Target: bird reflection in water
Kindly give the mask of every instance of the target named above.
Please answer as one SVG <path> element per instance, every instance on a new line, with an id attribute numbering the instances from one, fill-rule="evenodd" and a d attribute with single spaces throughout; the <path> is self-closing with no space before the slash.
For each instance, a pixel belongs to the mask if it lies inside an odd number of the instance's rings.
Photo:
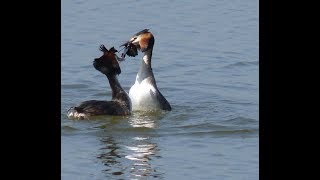
<path id="1" fill-rule="evenodd" d="M 119 175 L 123 174 L 123 168 L 121 163 L 119 159 L 121 158 L 117 151 L 120 147 L 118 145 L 114 140 L 113 137 L 105 137 L 107 138 L 103 138 L 101 141 L 106 144 L 106 147 L 100 149 L 103 151 L 97 158 L 101 160 L 104 165 L 108 167 L 105 171 L 111 171 L 112 175 Z"/>
<path id="2" fill-rule="evenodd" d="M 162 174 L 158 173 L 155 168 L 152 167 L 151 162 L 154 157 L 160 158 L 160 156 L 156 156 L 156 154 L 158 150 L 156 144 L 148 142 L 146 141 L 150 140 L 148 138 L 138 137 L 134 137 L 133 139 L 137 142 L 133 144 L 135 145 L 127 146 L 126 147 L 128 151 L 129 149 L 128 155 L 125 156 L 125 158 L 131 160 L 132 164 L 130 169 L 130 173 L 133 177 L 131 178 L 145 177 L 154 176 L 152 177 L 157 177 Z"/>
<path id="3" fill-rule="evenodd" d="M 153 158 L 162 158 L 158 154 L 159 149 L 156 143 L 151 142 L 150 136 L 148 136 L 148 130 L 153 130 L 156 126 L 156 122 L 161 119 L 162 119 L 164 114 L 160 111 L 156 112 L 137 112 L 133 114 L 129 121 L 130 125 L 135 128 L 141 128 L 141 130 L 146 130 L 146 132 L 138 136 L 132 138 L 133 142 L 131 146 L 125 146 L 130 152 L 124 157 L 132 161 L 132 166 L 130 170 L 130 174 L 134 177 L 131 178 L 148 177 L 150 176 L 155 177 L 161 177 L 163 173 L 157 172 L 156 168 L 152 167 L 151 163 Z"/>
<path id="4" fill-rule="evenodd" d="M 158 167 L 152 167 L 152 161 L 157 158 L 162 158 L 159 154 L 159 149 L 156 143 L 152 142 L 152 135 L 157 125 L 158 120 L 162 119 L 163 115 L 162 113 L 156 114 L 137 113 L 128 118 L 128 122 L 131 128 L 125 127 L 123 128 L 127 129 L 122 132 L 117 131 L 112 133 L 112 136 L 105 137 L 101 140 L 105 146 L 105 147 L 101 149 L 103 153 L 102 153 L 97 157 L 102 160 L 102 161 L 107 168 L 105 171 L 109 177 L 116 175 L 120 179 L 124 178 L 137 179 L 148 179 L 148 177 L 159 178 L 163 177 L 163 173 L 161 173 Z M 119 136 L 118 138 L 117 133 Z"/>
<path id="5" fill-rule="evenodd" d="M 131 117 L 129 120 L 129 122 L 132 127 L 147 128 L 153 129 L 156 128 L 156 122 L 157 122 L 163 118 L 165 114 L 165 112 L 161 111 L 154 111 L 148 112 L 136 111 Z"/>

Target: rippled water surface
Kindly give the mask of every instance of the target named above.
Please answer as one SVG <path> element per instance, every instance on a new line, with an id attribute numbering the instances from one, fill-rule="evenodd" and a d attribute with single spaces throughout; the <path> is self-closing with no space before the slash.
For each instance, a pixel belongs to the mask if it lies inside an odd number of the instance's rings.
<path id="1" fill-rule="evenodd" d="M 158 1 L 151 0 L 147 1 L 63 0 L 61 8 L 61 19 L 62 25 L 61 50 L 61 83 L 61 139 L 62 143 L 61 156 L 61 176 L 63 180 L 83 179 L 233 179 L 258 180 L 259 157 L 258 81 L 259 59 L 258 48 L 258 0 L 242 0 Z M 123 117 L 101 116 L 79 121 L 69 120 L 66 115 L 67 109 L 83 101 L 93 99 L 102 100 L 111 99 L 111 90 L 106 78 L 92 67 L 93 58 L 102 56 L 98 46 L 103 43 L 109 48 L 114 45 L 120 51 L 119 45 L 135 33 L 148 27 L 155 37 L 152 65 L 158 87 L 162 93 L 171 104 L 173 110 L 169 112 L 134 112 L 132 116 Z M 135 57 L 129 58 L 120 64 L 122 72 L 119 76 L 119 81 L 127 92 L 132 85 L 141 62 L 142 53 Z"/>

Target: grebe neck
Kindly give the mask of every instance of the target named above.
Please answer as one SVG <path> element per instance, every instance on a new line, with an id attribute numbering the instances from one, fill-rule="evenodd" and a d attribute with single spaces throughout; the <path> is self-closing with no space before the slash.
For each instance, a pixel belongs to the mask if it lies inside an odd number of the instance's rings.
<path id="1" fill-rule="evenodd" d="M 112 100 L 128 101 L 129 97 L 128 99 L 127 94 L 123 89 L 118 80 L 117 75 L 113 74 L 114 75 L 106 75 L 108 79 L 110 86 L 112 90 Z"/>
<path id="2" fill-rule="evenodd" d="M 150 66 L 151 68 L 151 61 L 153 48 L 148 49 L 150 50 L 145 51 L 142 60 L 143 58 L 143 61 L 145 64 Z"/>
<path id="3" fill-rule="evenodd" d="M 136 81 L 140 82 L 145 79 L 150 77 L 153 82 L 154 85 L 155 83 L 153 72 L 151 66 L 152 50 L 152 48 L 148 49 L 150 50 L 145 51 L 143 56 L 140 68 L 136 78 Z"/>

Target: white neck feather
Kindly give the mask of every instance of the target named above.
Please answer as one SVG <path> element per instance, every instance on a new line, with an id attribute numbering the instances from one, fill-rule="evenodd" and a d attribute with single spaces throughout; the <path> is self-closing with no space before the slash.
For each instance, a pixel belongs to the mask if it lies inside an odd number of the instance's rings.
<path id="1" fill-rule="evenodd" d="M 154 77 L 151 66 L 152 50 L 152 48 L 148 50 L 144 52 L 144 53 L 141 64 L 139 71 L 137 75 L 136 80 L 142 81 L 144 79 L 150 77 L 154 79 Z"/>
<path id="2" fill-rule="evenodd" d="M 150 65 L 151 68 L 151 64 L 152 52 L 152 48 L 144 52 L 143 59 L 144 63 L 148 65 Z"/>

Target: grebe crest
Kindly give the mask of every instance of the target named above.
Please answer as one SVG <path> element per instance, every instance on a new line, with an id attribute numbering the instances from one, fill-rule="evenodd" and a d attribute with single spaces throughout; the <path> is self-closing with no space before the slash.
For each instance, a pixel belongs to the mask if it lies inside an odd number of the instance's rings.
<path id="1" fill-rule="evenodd" d="M 139 50 L 144 53 L 141 65 L 139 70 L 137 74 L 135 84 L 131 87 L 129 92 L 129 96 L 131 100 L 133 110 L 151 111 L 158 110 L 166 110 L 171 111 L 171 106 L 169 103 L 159 90 L 156 84 L 156 82 L 151 65 L 151 61 L 153 48 L 155 41 L 153 34 L 147 29 L 145 29 L 133 35 L 130 40 L 120 46 L 131 47 L 129 46 L 133 45 Z M 124 53 L 123 57 L 126 55 Z"/>
<path id="2" fill-rule="evenodd" d="M 117 115 L 121 116 L 126 115 L 130 115 L 131 113 L 132 107 L 130 99 L 127 93 L 123 89 L 120 84 L 117 77 L 121 72 L 119 64 L 117 60 L 119 58 L 115 53 L 118 51 L 113 47 L 108 50 L 104 45 L 100 45 L 100 49 L 104 54 L 99 58 L 95 58 L 93 62 L 94 68 L 103 74 L 106 75 L 112 90 L 112 100 L 110 101 L 91 100 L 82 102 L 79 106 L 70 108 L 67 113 L 67 117 L 74 119 L 86 119 L 92 116 L 101 115 Z"/>

